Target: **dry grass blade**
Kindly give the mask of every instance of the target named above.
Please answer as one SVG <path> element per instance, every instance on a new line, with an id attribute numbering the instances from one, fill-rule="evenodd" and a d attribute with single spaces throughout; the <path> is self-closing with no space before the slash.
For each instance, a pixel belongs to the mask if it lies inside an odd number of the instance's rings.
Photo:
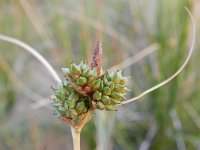
<path id="1" fill-rule="evenodd" d="M 124 61 L 110 68 L 109 71 L 116 71 L 130 66 L 139 61 L 150 54 L 156 51 L 157 49 L 158 51 L 158 46 L 155 42 L 154 44 L 152 44 L 144 49 L 140 51 L 140 52 L 133 56 L 128 58 Z"/>
<path id="2" fill-rule="evenodd" d="M 61 82 L 61 80 L 56 72 L 46 59 L 34 49 L 30 46 L 21 41 L 14 38 L 13 38 L 3 35 L 0 34 L 0 40 L 6 41 L 17 45 L 23 48 L 30 53 L 42 63 L 46 68 L 55 80 L 57 82 Z"/>
<path id="3" fill-rule="evenodd" d="M 194 49 L 195 37 L 195 25 L 193 17 L 191 13 L 186 6 L 185 8 L 189 15 L 192 23 L 192 42 L 187 56 L 185 60 L 179 69 L 171 76 L 162 82 L 145 91 L 139 95 L 131 99 L 124 101 L 120 104 L 118 105 L 121 105 L 129 103 L 137 100 L 141 98 L 147 94 L 161 87 L 169 82 L 182 72 L 185 67 L 188 63 L 192 55 Z"/>

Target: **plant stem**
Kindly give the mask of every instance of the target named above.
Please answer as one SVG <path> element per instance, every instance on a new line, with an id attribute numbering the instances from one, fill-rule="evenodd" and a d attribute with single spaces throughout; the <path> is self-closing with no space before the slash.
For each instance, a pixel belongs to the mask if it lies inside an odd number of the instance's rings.
<path id="1" fill-rule="evenodd" d="M 73 150 L 80 150 L 80 136 L 82 129 L 85 125 L 90 119 L 93 112 L 93 110 L 89 110 L 86 115 L 84 119 L 78 124 L 75 126 L 71 126 L 71 130 L 73 143 Z"/>
<path id="2" fill-rule="evenodd" d="M 81 131 L 76 129 L 72 127 L 71 128 L 72 133 L 73 145 L 73 150 L 80 150 L 80 135 Z"/>

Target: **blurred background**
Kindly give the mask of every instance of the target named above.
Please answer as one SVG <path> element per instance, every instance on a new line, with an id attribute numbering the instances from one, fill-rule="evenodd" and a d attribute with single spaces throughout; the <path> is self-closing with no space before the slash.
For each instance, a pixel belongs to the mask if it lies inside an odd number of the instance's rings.
<path id="1" fill-rule="evenodd" d="M 102 65 L 105 70 L 123 62 L 127 62 L 114 68 L 123 67 L 123 74 L 130 77 L 129 87 L 132 91 L 126 98 L 131 98 L 162 81 L 174 73 L 182 63 L 186 57 L 191 40 L 191 22 L 187 13 L 183 7 L 187 6 L 191 11 L 197 25 L 195 50 L 191 60 L 183 72 L 170 83 L 149 94 L 136 102 L 119 107 L 117 112 L 96 112 L 96 116 L 83 130 L 81 137 L 81 144 L 82 150 L 161 150 L 200 150 L 200 76 L 199 72 L 200 58 L 199 44 L 200 0 L 110 0 L 98 0 L 94 1 L 86 0 L 73 1 L 69 0 L 0 0 L 0 33 L 16 38 L 30 45 L 45 57 L 63 79 L 60 67 L 67 66 L 72 62 L 79 63 L 82 59 L 90 62 L 97 37 L 101 37 L 103 45 L 103 58 Z M 57 85 L 52 77 L 39 61 L 21 48 L 5 41 L 0 41 L 0 150 L 72 150 L 70 127 L 55 117 L 48 98 L 52 93 L 50 87 Z"/>

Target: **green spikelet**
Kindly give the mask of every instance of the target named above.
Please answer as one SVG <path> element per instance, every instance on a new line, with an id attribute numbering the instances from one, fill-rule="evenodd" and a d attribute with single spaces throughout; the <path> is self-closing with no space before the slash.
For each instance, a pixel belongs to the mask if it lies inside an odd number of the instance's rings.
<path id="1" fill-rule="evenodd" d="M 83 113 L 87 111 L 87 109 L 85 105 L 84 101 L 81 101 L 77 103 L 76 108 L 77 112 L 79 113 Z"/>
<path id="2" fill-rule="evenodd" d="M 111 89 L 108 87 L 104 87 L 103 92 L 104 95 L 111 95 Z"/>
<path id="3" fill-rule="evenodd" d="M 70 70 L 72 74 L 76 75 L 80 75 L 81 73 L 81 69 L 79 68 L 80 67 L 74 64 L 72 64 L 71 63 L 70 67 L 69 71 Z"/>
<path id="4" fill-rule="evenodd" d="M 55 109 L 55 115 L 73 125 L 79 124 L 83 120 L 87 113 L 89 111 L 97 109 L 101 110 L 116 111 L 115 106 L 125 99 L 124 95 L 131 90 L 127 89 L 128 77 L 123 77 L 121 71 L 113 72 L 104 71 L 100 68 L 92 68 L 86 63 L 82 62 L 78 65 L 72 63 L 69 68 L 62 68 L 63 73 L 66 78 L 66 80 L 56 88 L 52 88 L 54 93 L 54 95 L 50 98 L 55 102 L 52 104 Z"/>
<path id="5" fill-rule="evenodd" d="M 90 77 L 91 73 L 90 69 L 86 68 L 88 69 L 83 70 L 82 75 L 82 76 L 87 78 Z"/>
<path id="6" fill-rule="evenodd" d="M 78 84 L 76 85 L 82 86 L 86 84 L 87 83 L 87 79 L 84 77 L 79 77 L 76 82 Z"/>
<path id="7" fill-rule="evenodd" d="M 66 75 L 70 73 L 70 72 L 69 68 L 61 68 L 62 72 Z"/>
<path id="8" fill-rule="evenodd" d="M 101 100 L 102 94 L 101 92 L 97 91 L 95 91 L 93 95 L 93 99 L 98 101 Z"/>
<path id="9" fill-rule="evenodd" d="M 101 40 L 98 40 L 96 44 L 94 54 L 90 65 L 82 61 L 78 64 L 71 63 L 68 68 L 63 67 L 61 69 L 64 75 L 65 79 L 62 83 L 59 84 L 57 88 L 52 88 L 54 93 L 51 99 L 53 100 L 53 104 L 52 104 L 55 109 L 55 115 L 70 124 L 74 127 L 76 127 L 82 123 L 85 123 L 85 119 L 91 118 L 92 112 L 96 109 L 102 110 L 115 111 L 115 106 L 125 99 L 124 95 L 131 90 L 126 87 L 128 83 L 128 78 L 122 76 L 122 71 L 112 72 L 105 71 L 105 73 L 101 67 L 102 47 Z"/>
<path id="10" fill-rule="evenodd" d="M 69 68 L 62 68 L 62 70 L 66 77 L 67 82 L 69 82 L 66 84 L 70 84 L 71 87 L 77 92 L 82 95 L 87 96 L 88 96 L 93 92 L 99 89 L 101 85 L 101 76 L 99 75 L 103 74 L 102 68 L 101 70 L 101 74 L 98 74 L 97 69 L 95 68 L 92 69 L 87 63 L 84 63 L 83 61 L 78 65 L 72 63 Z M 86 87 L 88 88 L 85 88 Z"/>
<path id="11" fill-rule="evenodd" d="M 120 76 L 118 72 L 116 73 L 115 73 L 113 77 L 113 81 L 116 85 L 117 82 L 118 84 L 120 80 Z"/>
<path id="12" fill-rule="evenodd" d="M 110 97 L 108 96 L 102 96 L 102 101 L 104 105 L 109 105 L 111 101 Z"/>
<path id="13" fill-rule="evenodd" d="M 68 121 L 71 124 L 77 123 L 77 120 L 82 120 L 84 117 L 84 113 L 85 115 L 89 108 L 89 106 L 85 103 L 87 102 L 81 99 L 85 99 L 85 97 L 84 97 L 75 91 L 74 90 L 71 86 L 70 88 L 70 84 L 67 84 L 67 82 L 65 82 L 57 88 L 53 88 L 54 94 L 55 94 L 51 99 L 55 102 L 52 104 L 55 109 L 56 109 L 55 114 L 58 117 Z"/>
<path id="14" fill-rule="evenodd" d="M 114 106 L 118 104 L 124 99 L 125 99 L 124 95 L 129 91 L 131 91 L 126 87 L 127 83 L 127 79 L 126 77 L 122 77 L 122 73 L 121 71 L 113 72 L 110 73 L 106 71 L 102 77 L 101 79 L 101 83 L 99 88 L 98 89 L 97 87 L 98 91 L 94 91 L 92 103 L 93 108 L 97 108 L 98 109 L 103 110 L 103 109 L 111 111 L 115 110 Z M 96 89 L 95 87 L 94 89 Z"/>
<path id="15" fill-rule="evenodd" d="M 101 84 L 101 80 L 100 79 L 96 81 L 95 82 L 95 83 L 92 89 L 95 90 L 99 89 Z"/>
<path id="16" fill-rule="evenodd" d="M 101 110 L 103 110 L 105 107 L 105 105 L 101 102 L 97 102 L 97 108 Z"/>

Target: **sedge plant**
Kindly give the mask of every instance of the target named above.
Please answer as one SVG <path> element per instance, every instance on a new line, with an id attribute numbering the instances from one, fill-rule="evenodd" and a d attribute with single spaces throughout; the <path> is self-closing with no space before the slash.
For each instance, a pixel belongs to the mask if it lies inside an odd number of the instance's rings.
<path id="1" fill-rule="evenodd" d="M 187 11 L 190 16 L 193 26 L 192 35 L 192 43 L 187 56 L 185 60 L 178 70 L 171 76 L 165 80 L 149 89 L 143 92 L 139 95 L 127 101 L 125 97 L 126 93 L 130 91 L 127 87 L 128 79 L 127 77 L 123 77 L 121 69 L 115 72 L 105 71 L 101 68 L 102 46 L 101 41 L 97 39 L 97 41 L 92 61 L 90 64 L 82 61 L 81 63 L 77 65 L 73 63 L 67 68 L 62 68 L 65 78 L 64 82 L 60 79 L 56 72 L 46 59 L 42 56 L 34 49 L 25 43 L 16 39 L 6 36 L 0 34 L 0 39 L 17 45 L 25 49 L 41 62 L 45 66 L 49 72 L 58 83 L 58 87 L 53 88 L 54 95 L 50 98 L 53 100 L 53 107 L 55 107 L 55 115 L 71 126 L 72 135 L 74 150 L 80 150 L 80 135 L 81 131 L 84 126 L 93 116 L 95 110 L 97 109 L 102 110 L 115 111 L 117 106 L 130 103 L 139 99 L 149 93 L 155 90 L 169 82 L 182 72 L 189 61 L 191 57 L 194 48 L 195 38 L 195 26 L 193 18 L 189 10 L 186 8 Z"/>
<path id="2" fill-rule="evenodd" d="M 97 109 L 102 110 L 115 111 L 115 105 L 120 104 L 126 94 L 130 90 L 126 87 L 128 83 L 128 78 L 122 76 L 122 70 L 114 72 L 103 71 L 100 64 L 101 60 L 102 52 L 102 44 L 100 40 L 98 40 L 95 49 L 93 58 L 91 64 L 84 63 L 83 61 L 78 65 L 72 63 L 69 68 L 62 68 L 65 78 L 63 82 L 59 84 L 57 88 L 53 88 L 54 94 L 51 99 L 54 101 L 53 105 L 55 108 L 55 115 L 57 116 L 67 123 L 71 125 L 74 131 L 76 137 L 75 138 L 79 141 L 81 131 L 84 126 L 90 119 L 93 115 L 94 110 Z M 78 150 L 80 146 L 74 143 L 74 147 L 78 146 Z"/>

